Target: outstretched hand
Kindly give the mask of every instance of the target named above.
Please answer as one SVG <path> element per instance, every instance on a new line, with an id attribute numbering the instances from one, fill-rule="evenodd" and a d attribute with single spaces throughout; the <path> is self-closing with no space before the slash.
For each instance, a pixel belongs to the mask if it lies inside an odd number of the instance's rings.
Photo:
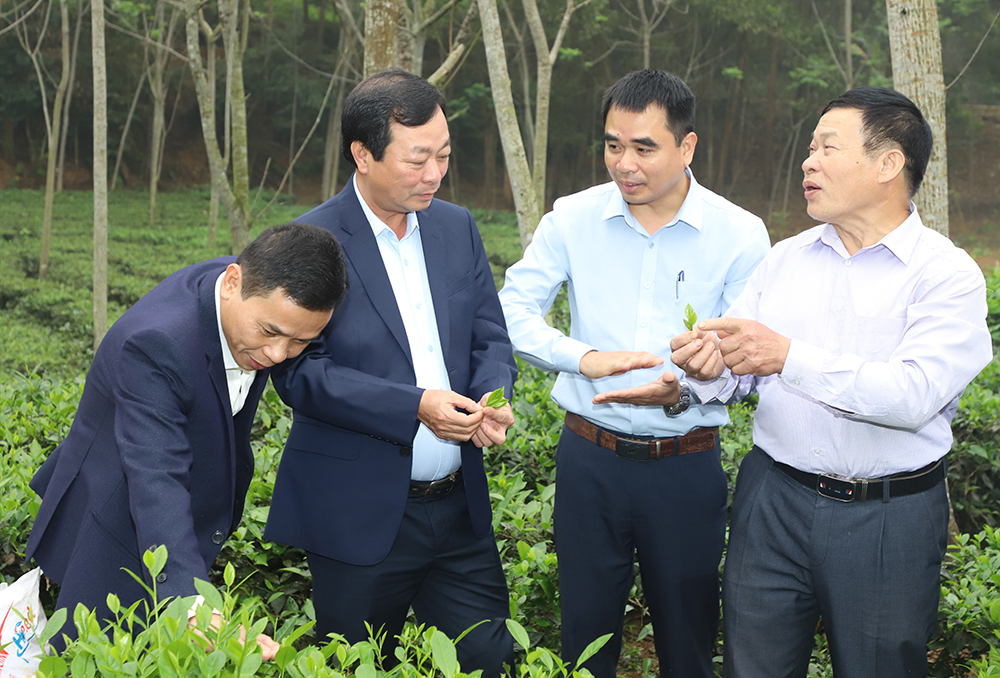
<path id="1" fill-rule="evenodd" d="M 636 369 L 644 369 L 658 366 L 664 362 L 662 357 L 646 352 L 616 351 L 608 352 L 590 351 L 581 358 L 579 365 L 580 373 L 591 379 L 597 379 L 609 376 L 617 376 Z"/>
<path id="2" fill-rule="evenodd" d="M 645 406 L 672 406 L 678 402 L 680 391 L 679 382 L 676 375 L 670 371 L 666 371 L 657 380 L 641 386 L 625 389 L 614 390 L 598 394 L 593 398 L 593 404 L 618 403 Z"/>

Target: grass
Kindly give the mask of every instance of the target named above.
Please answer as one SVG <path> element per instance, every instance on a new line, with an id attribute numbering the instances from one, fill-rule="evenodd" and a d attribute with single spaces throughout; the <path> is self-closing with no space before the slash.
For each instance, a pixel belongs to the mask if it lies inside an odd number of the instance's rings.
<path id="1" fill-rule="evenodd" d="M 75 376 L 86 369 L 92 357 L 92 304 L 93 200 L 91 192 L 66 191 L 55 195 L 49 273 L 45 281 L 37 280 L 44 195 L 41 191 L 10 189 L 0 191 L 0 348 L 0 370 L 33 371 L 58 376 Z M 209 247 L 208 217 L 210 194 L 207 187 L 158 194 L 156 224 L 148 224 L 148 192 L 121 190 L 109 194 L 108 272 L 109 322 L 113 322 L 118 316 L 172 272 L 199 261 L 230 254 L 229 227 L 223 213 L 218 222 L 216 247 Z M 503 283 L 503 271 L 521 255 L 515 216 L 503 211 L 475 210 L 499 287 Z M 254 236 L 270 225 L 291 221 L 316 205 L 300 202 L 293 196 L 283 196 L 253 227 Z"/>

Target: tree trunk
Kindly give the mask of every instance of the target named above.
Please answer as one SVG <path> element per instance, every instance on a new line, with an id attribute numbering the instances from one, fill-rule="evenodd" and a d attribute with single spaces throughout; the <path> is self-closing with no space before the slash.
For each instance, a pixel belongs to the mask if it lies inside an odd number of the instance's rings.
<path id="1" fill-rule="evenodd" d="M 116 189 L 117 179 L 121 166 L 123 153 L 129 131 L 139 97 L 146 79 L 146 72 L 144 68 L 133 97 L 118 146 L 116 157 L 116 163 L 111 177 L 110 188 L 111 192 Z"/>
<path id="2" fill-rule="evenodd" d="M 497 196 L 498 192 L 497 179 L 497 162 L 498 130 L 493 112 L 484 97 L 482 101 L 483 118 L 486 123 L 486 127 L 483 132 L 484 195 L 486 208 L 497 209 Z"/>
<path id="3" fill-rule="evenodd" d="M 78 13 L 74 33 L 70 65 L 70 73 L 67 91 L 63 106 L 62 126 L 60 132 L 59 151 L 57 173 L 57 192 L 63 191 L 66 144 L 69 130 L 70 110 L 74 88 L 79 41 L 81 31 L 84 2 L 80 0 L 78 4 Z"/>
<path id="4" fill-rule="evenodd" d="M 185 0 L 187 54 L 198 101 L 203 134 L 213 187 L 217 189 L 230 218 L 231 228 L 236 229 L 234 222 L 238 220 L 233 194 L 230 188 L 217 138 L 214 99 L 211 92 L 207 74 L 202 61 L 199 40 L 199 20 L 200 0 Z M 233 250 L 238 246 L 234 237 Z"/>
<path id="5" fill-rule="evenodd" d="M 62 104 L 68 84 L 70 61 L 69 17 L 67 0 L 60 0 L 62 70 L 60 80 L 56 90 L 51 119 L 47 127 L 47 146 L 48 154 L 47 161 L 46 190 L 44 202 L 43 217 L 42 247 L 39 266 L 39 279 L 44 279 L 48 272 L 54 198 L 58 145 L 61 127 Z M 48 108 L 42 87 L 43 103 Z"/>
<path id="6" fill-rule="evenodd" d="M 541 216 L 541 210 L 532 181 L 524 150 L 512 96 L 501 29 L 495 0 L 477 0 L 481 17 L 484 46 L 486 53 L 494 104 L 508 174 L 511 184 L 522 247 L 527 247 Z"/>
<path id="7" fill-rule="evenodd" d="M 776 183 L 774 163 L 775 159 L 774 138 L 774 128 L 777 105 L 776 85 L 780 39 L 780 34 L 776 33 L 771 36 L 771 45 L 765 109 L 765 116 L 762 145 L 762 177 L 764 181 L 764 193 L 772 196 L 773 203 L 773 191 Z"/>
<path id="8" fill-rule="evenodd" d="M 364 59 L 363 76 L 367 77 L 396 65 L 397 61 L 396 43 L 397 35 L 397 26 L 399 22 L 399 8 L 396 0 L 370 0 L 366 3 L 365 10 Z"/>
<path id="9" fill-rule="evenodd" d="M 536 0 L 523 0 L 526 14 L 536 50 L 537 67 L 535 133 L 533 143 L 533 180 L 540 209 L 544 211 L 546 203 L 546 187 L 549 114 L 552 72 L 571 18 L 575 9 L 573 0 L 567 0 L 562 19 L 551 47 L 549 47 L 537 5 Z"/>
<path id="10" fill-rule="evenodd" d="M 146 67 L 153 104 L 153 120 L 150 144 L 149 188 L 150 194 L 149 224 L 155 224 L 156 205 L 166 132 L 165 123 L 165 106 L 168 90 L 166 70 L 170 54 L 163 47 L 171 47 L 173 40 L 172 36 L 176 25 L 177 15 L 176 9 L 172 10 L 169 23 L 165 25 L 165 0 L 157 0 L 152 31 L 147 31 L 147 37 L 160 46 L 151 50 L 151 61 L 147 60 Z"/>
<path id="11" fill-rule="evenodd" d="M 915 198 L 924 224 L 946 235 L 949 231 L 946 124 L 945 113 L 945 92 L 942 70 L 941 44 L 936 0 L 886 0 L 894 84 L 896 89 L 910 98 L 920 109 L 931 127 L 934 137 L 933 152 L 919 193 Z"/>
<path id="12" fill-rule="evenodd" d="M 251 239 L 252 220 L 249 207 L 249 168 L 247 150 L 247 112 L 242 65 L 249 31 L 249 0 L 241 17 L 239 13 L 239 0 L 225 0 L 221 5 L 226 7 L 227 11 L 220 11 L 223 27 L 222 36 L 226 48 L 227 70 L 227 94 L 232 117 L 231 123 L 232 193 L 231 209 L 227 210 L 230 223 L 233 254 L 239 254 Z"/>
<path id="13" fill-rule="evenodd" d="M 92 0 L 93 108 L 93 184 L 94 196 L 93 327 L 94 349 L 95 353 L 108 329 L 107 302 L 107 254 L 108 220 L 107 141 L 107 91 L 104 6 L 103 0 Z"/>

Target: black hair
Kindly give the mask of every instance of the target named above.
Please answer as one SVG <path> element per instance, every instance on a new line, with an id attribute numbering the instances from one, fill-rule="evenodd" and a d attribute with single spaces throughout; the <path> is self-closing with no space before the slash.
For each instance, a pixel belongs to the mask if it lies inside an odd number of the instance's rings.
<path id="1" fill-rule="evenodd" d="M 691 90 L 679 77 L 662 70 L 647 69 L 639 71 L 631 71 L 606 90 L 602 103 L 602 119 L 605 124 L 612 105 L 628 112 L 640 113 L 646 110 L 649 105 L 654 104 L 665 110 L 668 129 L 672 132 L 679 147 L 686 135 L 695 130 L 695 98 Z"/>
<path id="2" fill-rule="evenodd" d="M 345 100 L 342 115 L 342 154 L 352 165 L 356 166 L 351 149 L 352 142 L 359 141 L 370 152 L 375 161 L 381 161 L 390 142 L 390 123 L 394 122 L 407 127 L 417 127 L 425 124 L 440 110 L 445 113 L 445 100 L 440 91 L 424 79 L 398 68 L 391 68 L 368 77 L 356 86 Z"/>
<path id="3" fill-rule="evenodd" d="M 911 199 L 918 190 L 924 177 L 933 145 L 933 135 L 930 126 L 917 106 L 906 96 L 891 89 L 879 87 L 860 87 L 848 91 L 832 101 L 823 109 L 822 115 L 835 108 L 846 108 L 859 110 L 862 118 L 862 134 L 864 138 L 864 148 L 869 157 L 876 155 L 890 147 L 898 147 L 905 157 L 904 174 Z"/>
<path id="4" fill-rule="evenodd" d="M 340 245 L 332 233 L 317 226 L 293 222 L 267 228 L 243 250 L 236 260 L 242 271 L 241 297 L 264 296 L 279 288 L 297 305 L 309 311 L 328 311 L 339 305 L 345 296 L 348 285 L 347 269 Z"/>

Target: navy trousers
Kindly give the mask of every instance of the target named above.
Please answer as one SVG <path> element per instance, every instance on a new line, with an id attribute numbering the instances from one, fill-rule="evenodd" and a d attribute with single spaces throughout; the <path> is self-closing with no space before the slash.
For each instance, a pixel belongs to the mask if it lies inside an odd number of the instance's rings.
<path id="1" fill-rule="evenodd" d="M 368 566 L 351 565 L 313 553 L 306 553 L 312 576 L 317 638 L 325 638 L 328 633 L 339 633 L 352 643 L 367 639 L 366 621 L 376 631 L 384 629 L 383 657 L 392 658 L 396 640 L 411 607 L 419 622 L 436 627 L 454 640 L 471 627 L 484 621 L 456 645 L 457 655 L 463 671 L 483 670 L 483 676 L 499 676 L 504 663 L 513 664 L 513 641 L 504 622 L 509 616 L 509 596 L 495 539 L 492 533 L 477 539 L 473 533 L 463 484 L 459 483 L 449 495 L 440 499 L 408 498 L 402 525 L 389 555 L 379 564 Z"/>
<path id="2" fill-rule="evenodd" d="M 602 650 L 583 665 L 597 678 L 614 678 L 621 649 L 624 612 L 634 573 L 634 560 L 638 560 L 644 595 L 650 611 L 661 675 L 688 678 L 712 677 L 712 650 L 718 630 L 719 602 L 719 564 L 723 548 L 726 518 L 727 482 L 720 464 L 720 448 L 667 459 L 640 461 L 624 459 L 564 428 L 557 451 L 557 474 L 554 522 L 560 581 L 563 659 L 574 663 L 586 646 L 604 633 L 615 634 Z"/>
<path id="3" fill-rule="evenodd" d="M 898 678 L 927 675 L 926 646 L 936 625 L 940 586 L 940 570 L 947 539 L 948 506 L 944 482 L 917 494 L 888 499 L 872 498 L 865 502 L 844 503 L 820 495 L 782 473 L 764 451 L 755 447 L 740 464 L 724 574 L 724 676 L 731 678 L 798 678 L 806 676 L 818 618 L 822 617 L 829 642 L 833 670 L 837 678 Z"/>

